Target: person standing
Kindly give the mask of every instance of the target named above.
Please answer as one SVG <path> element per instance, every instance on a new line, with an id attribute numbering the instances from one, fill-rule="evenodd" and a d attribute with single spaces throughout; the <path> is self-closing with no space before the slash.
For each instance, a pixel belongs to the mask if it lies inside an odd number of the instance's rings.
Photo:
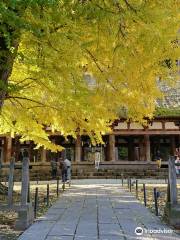
<path id="1" fill-rule="evenodd" d="M 59 163 L 61 164 L 59 165 L 61 172 L 62 182 L 64 185 L 67 179 L 67 166 L 65 160 L 62 158 L 61 157 Z"/>
<path id="2" fill-rule="evenodd" d="M 67 177 L 66 181 L 70 183 L 71 181 L 71 161 L 70 160 L 66 158 L 64 161 L 67 167 Z"/>
<path id="3" fill-rule="evenodd" d="M 177 156 L 175 156 L 175 164 L 176 174 L 179 175 L 180 175 L 180 158 Z M 177 165 L 176 166 L 176 164 L 177 164 Z"/>

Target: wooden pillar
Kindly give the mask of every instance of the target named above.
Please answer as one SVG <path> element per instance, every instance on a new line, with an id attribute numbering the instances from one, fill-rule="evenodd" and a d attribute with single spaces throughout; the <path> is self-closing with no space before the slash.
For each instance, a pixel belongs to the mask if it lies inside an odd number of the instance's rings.
<path id="1" fill-rule="evenodd" d="M 146 159 L 144 160 L 148 161 L 151 161 L 151 157 L 150 146 L 150 140 L 149 135 L 146 135 L 144 136 L 145 140 L 145 153 Z"/>
<path id="2" fill-rule="evenodd" d="M 140 139 L 139 147 L 140 149 L 140 161 L 144 161 L 145 160 L 145 156 L 144 143 L 144 139 Z"/>
<path id="3" fill-rule="evenodd" d="M 131 137 L 133 136 L 129 137 L 128 142 L 128 160 L 130 161 L 134 161 L 135 160 L 134 151 L 135 153 L 134 148 L 134 139 Z"/>
<path id="4" fill-rule="evenodd" d="M 46 162 L 47 161 L 46 156 L 46 148 L 45 150 L 42 146 L 41 151 L 41 162 Z"/>
<path id="5" fill-rule="evenodd" d="M 118 155 L 118 147 L 115 147 L 115 160 L 118 161 L 119 160 Z"/>
<path id="6" fill-rule="evenodd" d="M 81 161 L 82 150 L 81 137 L 80 135 L 77 135 L 77 138 L 75 144 L 75 160 L 76 162 Z"/>
<path id="7" fill-rule="evenodd" d="M 30 140 L 28 149 L 29 155 L 29 161 L 32 162 L 34 161 L 33 150 L 33 142 L 31 141 Z"/>
<path id="8" fill-rule="evenodd" d="M 175 140 L 175 136 L 171 136 L 171 155 L 174 156 L 176 151 L 176 145 Z"/>
<path id="9" fill-rule="evenodd" d="M 136 145 L 134 148 L 134 160 L 136 161 L 140 161 L 140 150 L 139 146 L 137 147 Z"/>
<path id="10" fill-rule="evenodd" d="M 10 136 L 6 136 L 5 139 L 5 157 L 4 155 L 5 159 L 5 162 L 9 162 L 11 157 L 12 151 L 12 138 Z"/>
<path id="11" fill-rule="evenodd" d="M 20 147 L 20 145 L 19 136 L 16 136 L 15 139 L 14 145 L 13 152 L 15 152 L 15 161 L 19 161 Z"/>
<path id="12" fill-rule="evenodd" d="M 111 134 L 109 136 L 109 144 L 108 142 L 109 146 L 109 154 L 107 155 L 109 155 L 107 160 L 110 161 L 115 161 L 116 160 L 115 147 L 115 135 Z"/>

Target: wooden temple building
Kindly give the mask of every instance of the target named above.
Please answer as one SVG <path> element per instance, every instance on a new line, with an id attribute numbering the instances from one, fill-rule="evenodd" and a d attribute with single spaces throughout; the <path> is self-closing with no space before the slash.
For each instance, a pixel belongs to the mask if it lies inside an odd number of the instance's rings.
<path id="1" fill-rule="evenodd" d="M 0 137 L 0 163 L 5 164 L 9 162 L 12 152 L 16 151 L 16 162 L 21 161 L 20 154 L 25 148 L 29 152 L 30 162 L 32 168 L 32 172 L 41 175 L 40 172 L 44 172 L 45 178 L 51 169 L 50 164 L 51 159 L 58 159 L 63 154 L 72 161 L 72 163 L 74 174 L 81 176 L 89 171 L 89 176 L 93 176 L 95 169 L 94 165 L 95 155 L 97 151 L 100 153 L 100 169 L 115 169 L 121 174 L 123 170 L 132 169 L 136 171 L 145 170 L 150 170 L 154 171 L 157 167 L 157 158 L 161 158 L 162 162 L 161 166 L 167 169 L 168 160 L 169 156 L 175 154 L 176 148 L 180 148 L 180 114 L 173 115 L 168 115 L 164 114 L 164 116 L 156 116 L 153 120 L 149 122 L 148 126 L 143 126 L 135 122 L 128 122 L 124 119 L 115 121 L 112 127 L 113 130 L 111 134 L 107 134 L 103 136 L 104 144 L 102 145 L 92 146 L 89 137 L 85 135 L 81 136 L 78 136 L 76 140 L 69 136 L 67 140 L 65 139 L 57 133 L 50 137 L 52 141 L 65 147 L 65 151 L 62 153 L 53 153 L 42 148 L 40 149 L 34 149 L 34 143 L 29 141 L 20 144 L 18 137 L 12 138 L 8 135 Z M 172 104 L 175 108 L 180 102 L 180 95 L 176 96 L 177 88 L 174 93 L 171 88 L 164 101 L 160 103 L 161 106 L 170 108 Z"/>
<path id="2" fill-rule="evenodd" d="M 159 156 L 162 160 L 162 166 L 166 167 L 167 163 L 168 157 L 175 154 L 176 148 L 180 148 L 180 117 L 159 117 L 150 122 L 149 127 L 144 127 L 138 123 L 131 123 L 121 120 L 115 122 L 113 126 L 113 130 L 112 134 L 105 135 L 103 136 L 104 144 L 102 145 L 92 146 L 88 137 L 89 136 L 79 136 L 76 140 L 71 137 L 66 140 L 58 134 L 51 136 L 51 139 L 57 144 L 62 144 L 65 148 L 64 153 L 69 160 L 70 158 L 75 169 L 87 168 L 94 169 L 95 152 L 99 151 L 101 158 L 100 166 L 104 166 L 104 168 L 129 169 L 156 169 L 157 165 L 156 161 Z M 14 148 L 16 151 L 16 162 L 21 161 L 20 156 L 20 152 L 26 148 L 29 153 L 32 168 L 36 171 L 44 169 L 45 172 L 50 171 L 50 162 L 53 158 L 58 159 L 62 153 L 52 153 L 44 149 L 35 150 L 33 142 L 26 141 L 23 144 L 18 141 L 18 137 L 12 138 L 9 136 L 5 136 L 0 138 L 0 155 L 1 163 L 8 163 Z"/>

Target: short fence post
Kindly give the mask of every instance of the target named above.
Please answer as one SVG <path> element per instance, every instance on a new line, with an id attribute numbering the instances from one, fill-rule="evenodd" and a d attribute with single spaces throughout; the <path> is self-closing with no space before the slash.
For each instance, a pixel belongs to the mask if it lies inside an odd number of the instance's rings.
<path id="1" fill-rule="evenodd" d="M 34 216 L 36 219 L 37 214 L 38 204 L 38 187 L 36 187 L 35 192 L 34 206 Z"/>
<path id="2" fill-rule="evenodd" d="M 157 195 L 157 191 L 155 187 L 154 190 L 154 196 L 155 210 L 156 216 L 158 216 L 158 208 Z"/>
<path id="3" fill-rule="evenodd" d="M 47 184 L 47 206 L 49 206 L 49 184 Z"/>
<path id="4" fill-rule="evenodd" d="M 146 188 L 145 183 L 143 183 L 143 187 L 144 199 L 144 205 L 147 206 L 146 195 Z"/>
<path id="5" fill-rule="evenodd" d="M 129 180 L 129 187 L 131 193 L 132 184 L 131 181 L 131 177 Z"/>
<path id="6" fill-rule="evenodd" d="M 138 180 L 136 180 L 136 197 L 138 200 Z"/>
<path id="7" fill-rule="evenodd" d="M 59 179 L 57 179 L 57 189 L 56 187 L 57 194 L 57 198 L 59 195 Z"/>

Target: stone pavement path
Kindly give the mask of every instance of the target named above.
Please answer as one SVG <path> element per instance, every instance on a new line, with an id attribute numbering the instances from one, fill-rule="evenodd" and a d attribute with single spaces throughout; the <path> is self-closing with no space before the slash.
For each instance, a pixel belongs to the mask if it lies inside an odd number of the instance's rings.
<path id="1" fill-rule="evenodd" d="M 48 211 L 44 216 L 40 218 L 18 238 L 21 240 L 110 240 L 149 239 L 154 239 L 175 240 L 180 239 L 180 235 L 178 235 L 167 226 L 160 221 L 158 217 L 155 216 L 132 196 L 133 195 L 119 185 L 121 184 L 107 184 L 104 180 L 104 183 L 94 184 L 74 185 L 71 189 L 66 191 L 52 207 Z M 143 235 L 138 235 L 134 232 L 137 227 L 141 227 L 143 230 Z M 168 233 L 158 233 L 146 232 L 148 230 L 169 231 Z"/>

